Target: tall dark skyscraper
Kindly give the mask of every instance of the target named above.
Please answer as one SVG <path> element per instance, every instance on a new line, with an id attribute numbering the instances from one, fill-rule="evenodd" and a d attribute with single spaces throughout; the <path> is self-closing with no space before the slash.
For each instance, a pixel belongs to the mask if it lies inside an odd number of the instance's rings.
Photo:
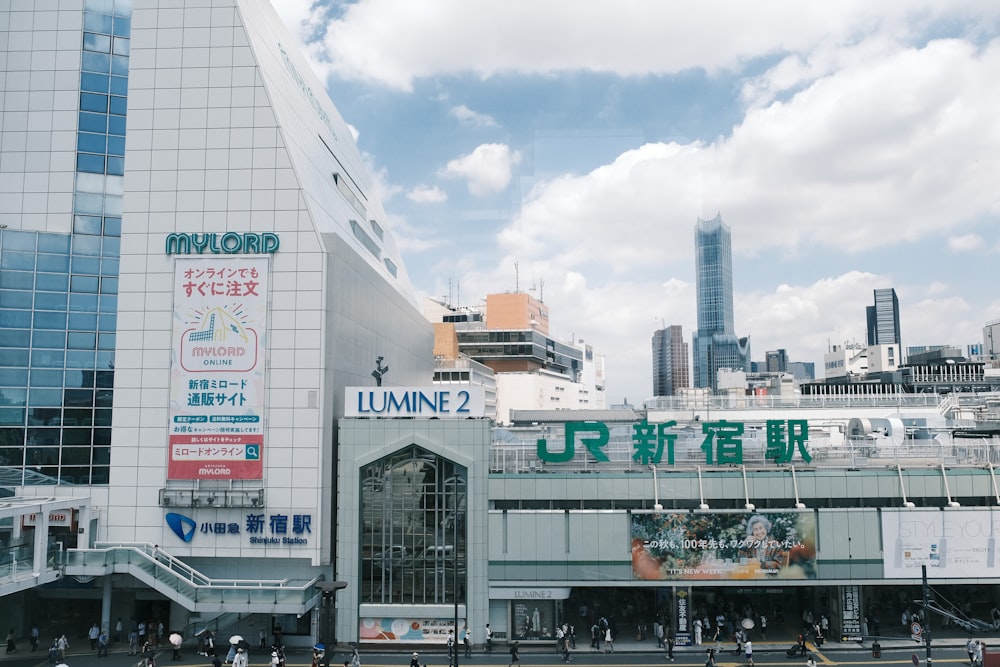
<path id="1" fill-rule="evenodd" d="M 697 309 L 697 330 L 693 336 L 693 354 L 694 387 L 717 389 L 717 373 L 720 368 L 750 371 L 750 349 L 748 337 L 739 338 L 735 334 L 733 296 L 731 236 L 729 227 L 723 222 L 720 214 L 710 220 L 698 220 L 695 231 Z"/>
<path id="2" fill-rule="evenodd" d="M 866 307 L 867 323 L 867 341 L 869 345 L 888 344 L 897 344 L 901 348 L 899 309 L 899 303 L 894 288 L 874 289 L 874 305 Z"/>
<path id="3" fill-rule="evenodd" d="M 654 396 L 667 396 L 674 395 L 678 389 L 690 387 L 690 378 L 688 356 L 688 346 L 683 337 L 682 327 L 678 325 L 672 325 L 654 332 L 652 340 L 653 384 Z"/>

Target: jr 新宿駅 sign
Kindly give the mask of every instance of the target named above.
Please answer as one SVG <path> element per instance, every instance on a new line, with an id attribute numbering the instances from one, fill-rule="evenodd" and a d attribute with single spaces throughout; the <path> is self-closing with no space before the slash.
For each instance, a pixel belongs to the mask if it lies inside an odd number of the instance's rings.
<path id="1" fill-rule="evenodd" d="M 607 462 L 609 458 L 604 450 L 610 440 L 610 429 L 604 422 L 565 422 L 565 445 L 562 451 L 551 451 L 545 438 L 537 439 L 537 455 L 543 461 L 551 463 L 564 463 L 574 459 L 578 441 L 597 462 Z M 707 465 L 743 464 L 744 423 L 724 420 L 701 422 L 701 431 L 705 436 L 701 445 Z M 632 426 L 632 459 L 643 465 L 665 463 L 671 465 L 675 464 L 675 447 L 677 435 L 669 430 L 676 425 L 675 421 L 651 424 L 644 420 Z M 803 462 L 809 463 L 813 459 L 807 449 L 808 431 L 808 420 L 768 420 L 766 424 L 767 446 L 765 457 L 779 464 L 791 462 L 797 451 Z"/>

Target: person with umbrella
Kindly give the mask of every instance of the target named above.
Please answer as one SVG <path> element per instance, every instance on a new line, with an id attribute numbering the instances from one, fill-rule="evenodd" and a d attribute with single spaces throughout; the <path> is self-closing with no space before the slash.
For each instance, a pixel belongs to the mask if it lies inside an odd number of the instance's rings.
<path id="1" fill-rule="evenodd" d="M 421 667 L 419 661 L 419 657 L 417 652 L 413 652 L 411 658 L 410 662 L 409 667 Z"/>
<path id="2" fill-rule="evenodd" d="M 237 650 L 236 654 L 233 660 L 233 667 L 249 667 L 249 661 L 247 652 L 241 645 Z"/>
<path id="3" fill-rule="evenodd" d="M 312 667 L 321 667 L 325 656 L 325 644 L 318 643 L 313 646 L 312 661 Z"/>
<path id="4" fill-rule="evenodd" d="M 240 642 L 244 642 L 244 638 L 240 635 L 234 635 L 230 637 L 229 642 L 230 646 L 226 656 L 225 661 L 227 664 L 232 662 L 235 658 Z"/>
<path id="5" fill-rule="evenodd" d="M 142 662 L 145 667 L 155 667 L 155 652 L 151 644 L 147 641 L 144 645 L 141 655 L 142 657 Z"/>
<path id="6" fill-rule="evenodd" d="M 184 660 L 180 653 L 180 648 L 183 642 L 183 637 L 177 633 L 171 633 L 168 639 L 173 649 L 171 660 Z"/>

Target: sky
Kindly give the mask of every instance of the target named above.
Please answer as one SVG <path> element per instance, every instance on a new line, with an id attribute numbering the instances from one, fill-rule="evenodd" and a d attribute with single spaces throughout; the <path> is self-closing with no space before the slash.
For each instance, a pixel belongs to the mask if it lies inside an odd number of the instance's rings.
<path id="1" fill-rule="evenodd" d="M 752 359 L 761 362 L 768 350 L 785 349 L 791 361 L 813 362 L 822 378 L 823 356 L 833 345 L 866 341 L 865 314 L 876 288 L 894 288 L 899 296 L 902 346 L 981 344 L 983 324 L 1000 317 L 1000 10 L 996 0 L 840 0 L 833 2 L 710 0 L 694 3 L 618 0 L 611 4 L 585 0 L 374 0 L 340 1 L 271 0 L 307 54 L 367 160 L 417 292 L 457 306 L 477 305 L 488 293 L 524 290 L 543 300 L 550 310 L 550 334 L 565 340 L 584 341 L 605 357 L 607 402 L 640 404 L 652 394 L 651 339 L 656 329 L 679 324 L 689 345 L 696 325 L 694 231 L 697 220 L 720 214 L 732 232 L 736 335 L 750 335 Z"/>

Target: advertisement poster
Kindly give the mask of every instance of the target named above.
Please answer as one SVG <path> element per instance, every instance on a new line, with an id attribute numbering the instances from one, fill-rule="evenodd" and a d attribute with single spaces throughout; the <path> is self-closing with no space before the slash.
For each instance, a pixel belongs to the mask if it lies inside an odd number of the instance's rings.
<path id="1" fill-rule="evenodd" d="M 841 586 L 841 607 L 842 611 L 841 624 L 841 642 L 862 641 L 863 635 L 860 586 L 855 585 Z"/>
<path id="2" fill-rule="evenodd" d="M 441 644 L 446 644 L 449 630 L 455 628 L 454 619 L 426 619 L 382 618 L 362 617 L 359 622 L 360 640 L 366 642 L 425 642 Z M 458 638 L 460 642 L 465 638 L 465 624 L 464 619 L 459 619 L 458 626 Z"/>
<path id="3" fill-rule="evenodd" d="M 650 514 L 632 514 L 631 522 L 633 577 L 640 580 L 729 580 L 816 579 L 816 534 L 815 515 L 810 511 L 785 512 L 733 513 L 711 513 L 669 512 Z"/>
<path id="4" fill-rule="evenodd" d="M 922 576 L 921 566 L 926 565 L 928 578 L 987 576 L 996 570 L 995 521 L 1000 520 L 1000 516 L 990 510 L 951 509 L 947 510 L 917 510 L 881 511 L 884 550 L 884 576 L 888 578 L 918 578 Z"/>
<path id="5" fill-rule="evenodd" d="M 266 336 L 268 258 L 215 257 L 207 258 L 177 258 L 175 266 L 169 430 L 168 479 L 213 479 L 226 480 L 261 479 L 263 470 L 264 355 Z"/>

